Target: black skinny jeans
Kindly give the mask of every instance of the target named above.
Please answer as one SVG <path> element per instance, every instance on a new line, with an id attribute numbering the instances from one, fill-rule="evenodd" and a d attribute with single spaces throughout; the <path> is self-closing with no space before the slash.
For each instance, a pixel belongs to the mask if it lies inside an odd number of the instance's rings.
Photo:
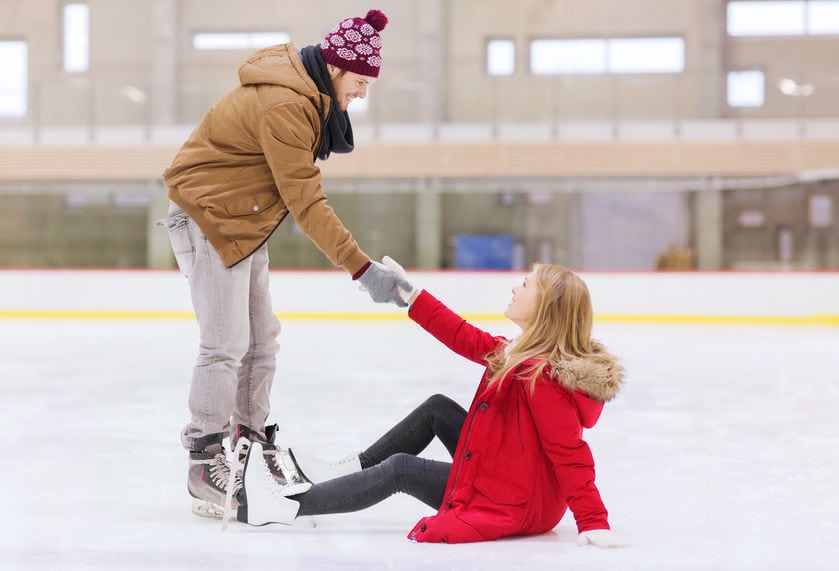
<path id="1" fill-rule="evenodd" d="M 437 394 L 430 397 L 367 449 L 359 455 L 362 471 L 314 485 L 308 492 L 291 497 L 300 502 L 299 516 L 353 512 L 369 507 L 398 492 L 408 493 L 436 510 L 441 505 L 452 463 L 424 459 L 416 456 L 437 436 L 453 457 L 467 413 L 461 406 L 446 396 Z"/>

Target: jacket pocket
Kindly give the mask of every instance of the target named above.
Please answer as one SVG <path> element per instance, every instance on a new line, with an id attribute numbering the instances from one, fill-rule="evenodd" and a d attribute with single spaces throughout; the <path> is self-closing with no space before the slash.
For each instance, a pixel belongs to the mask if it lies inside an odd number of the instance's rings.
<path id="1" fill-rule="evenodd" d="M 484 496 L 494 503 L 503 505 L 516 506 L 524 504 L 528 501 L 531 495 L 529 491 L 513 483 L 502 480 L 496 477 L 492 477 L 487 475 L 479 475 L 474 478 L 473 484 L 474 488 Z"/>
<path id="2" fill-rule="evenodd" d="M 179 207 L 172 205 L 169 212 L 169 216 L 157 222 L 155 226 L 161 226 L 166 228 L 176 262 L 182 274 L 188 278 L 195 261 L 195 250 L 189 232 L 189 225 L 191 221 L 188 215 Z"/>
<path id="3" fill-rule="evenodd" d="M 277 192 L 272 191 L 268 191 L 241 196 L 224 202 L 223 207 L 229 216 L 238 217 L 252 215 L 264 211 L 279 202 L 280 198 Z"/>

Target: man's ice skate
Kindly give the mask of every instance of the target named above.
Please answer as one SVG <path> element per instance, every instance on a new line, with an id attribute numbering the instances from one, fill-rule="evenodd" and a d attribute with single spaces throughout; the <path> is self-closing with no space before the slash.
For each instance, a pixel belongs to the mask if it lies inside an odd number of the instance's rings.
<path id="1" fill-rule="evenodd" d="M 194 446 L 194 450 L 189 453 L 188 490 L 193 499 L 192 510 L 195 514 L 204 517 L 223 518 L 224 508 L 228 493 L 228 485 L 232 483 L 234 487 L 231 491 L 232 509 L 238 508 L 238 503 L 235 497 L 241 482 L 231 482 L 230 473 L 230 468 L 222 442 L 224 434 L 216 433 L 197 439 Z"/>
<path id="2" fill-rule="evenodd" d="M 233 441 L 238 442 L 241 438 L 245 438 L 252 442 L 261 442 L 266 464 L 279 485 L 285 490 L 285 495 L 292 495 L 307 492 L 313 484 L 301 475 L 293 459 L 288 450 L 282 448 L 275 443 L 278 428 L 277 424 L 265 426 L 265 438 L 263 439 L 254 431 L 242 424 L 236 424 L 233 431 Z"/>
<path id="3" fill-rule="evenodd" d="M 262 443 L 258 442 L 252 442 L 246 457 L 242 479 L 241 501 L 237 510 L 237 520 L 241 522 L 256 526 L 272 523 L 292 524 L 296 517 L 300 506 L 299 502 L 286 497 L 288 493 L 284 486 L 278 484 L 265 460 Z"/>

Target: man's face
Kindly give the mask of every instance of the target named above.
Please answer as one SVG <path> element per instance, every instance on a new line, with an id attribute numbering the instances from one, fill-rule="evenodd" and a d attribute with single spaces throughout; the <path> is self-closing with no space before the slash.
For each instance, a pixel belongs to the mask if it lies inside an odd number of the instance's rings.
<path id="1" fill-rule="evenodd" d="M 342 70 L 336 66 L 328 65 L 329 74 L 331 78 L 336 100 L 340 107 L 341 111 L 346 111 L 351 101 L 357 98 L 365 98 L 369 87 L 376 81 L 376 78 L 362 75 L 353 72 Z"/>

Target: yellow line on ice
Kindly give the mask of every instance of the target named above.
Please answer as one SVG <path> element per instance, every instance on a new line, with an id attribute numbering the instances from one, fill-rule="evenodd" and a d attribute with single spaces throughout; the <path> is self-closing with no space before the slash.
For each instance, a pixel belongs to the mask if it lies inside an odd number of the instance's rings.
<path id="1" fill-rule="evenodd" d="M 665 324 L 746 325 L 768 325 L 839 326 L 839 315 L 783 316 L 674 315 L 624 314 L 597 314 L 594 320 L 603 323 Z M 39 320 L 173 320 L 194 319 L 194 313 L 186 311 L 96 310 L 0 310 L 0 319 Z M 405 313 L 303 312 L 280 313 L 276 314 L 281 320 L 298 321 L 395 321 L 408 319 Z M 507 319 L 501 313 L 463 313 L 463 317 L 471 321 L 503 321 Z"/>

